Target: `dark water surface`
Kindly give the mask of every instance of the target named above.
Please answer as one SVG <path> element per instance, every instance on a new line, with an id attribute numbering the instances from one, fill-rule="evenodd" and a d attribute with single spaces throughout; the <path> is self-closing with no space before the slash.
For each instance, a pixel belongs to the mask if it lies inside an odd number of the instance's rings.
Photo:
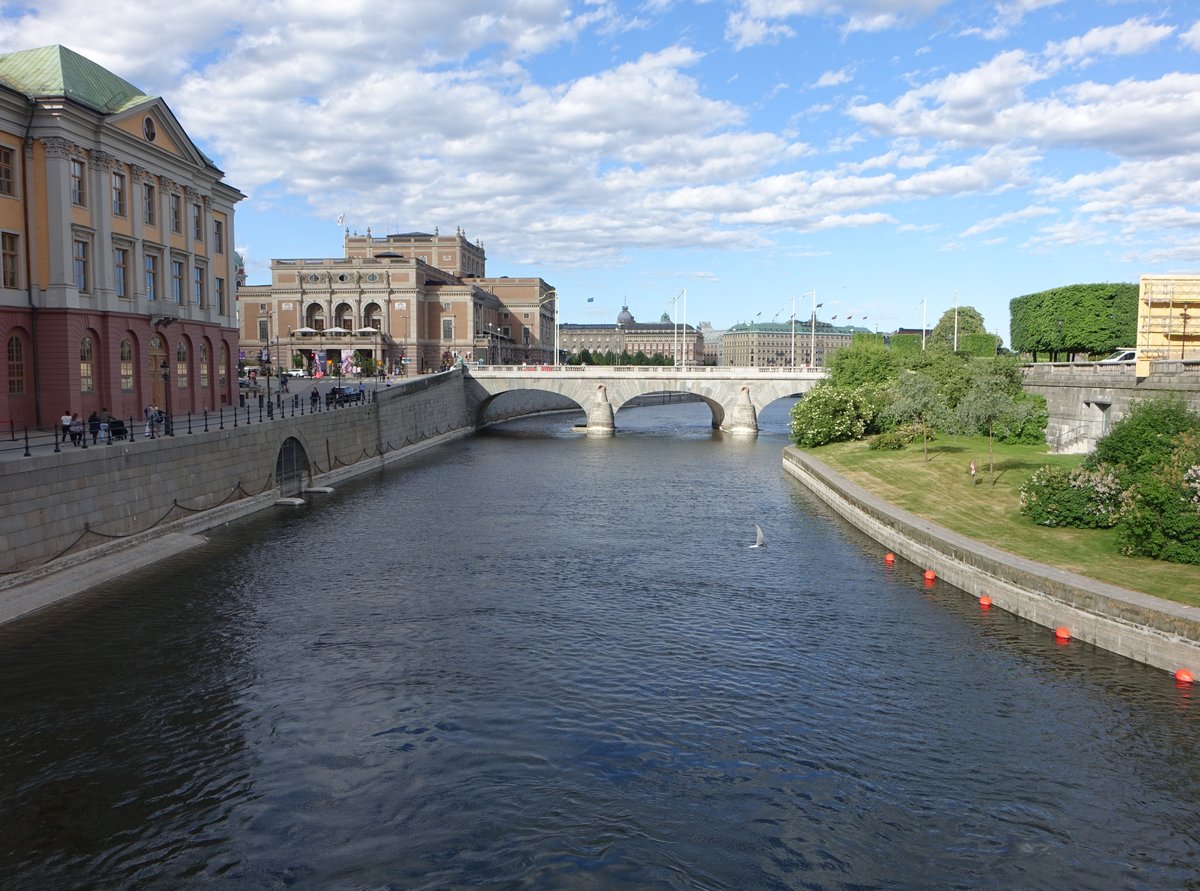
<path id="1" fill-rule="evenodd" d="M 562 417 L 512 424 L 341 486 L 336 494 L 297 512 L 268 513 L 211 533 L 212 545 L 0 632 L 0 883 L 4 888 L 722 888 L 1200 888 L 1198 701 L 1163 673 L 1052 635 L 939 584 L 926 590 L 916 566 L 884 567 L 881 549 L 839 522 L 780 471 L 785 412 L 763 413 L 769 431 L 750 443 L 712 433 L 702 405 L 621 411 L 615 440 L 586 440 Z M 768 550 L 749 550 L 755 521 L 767 532 Z"/>

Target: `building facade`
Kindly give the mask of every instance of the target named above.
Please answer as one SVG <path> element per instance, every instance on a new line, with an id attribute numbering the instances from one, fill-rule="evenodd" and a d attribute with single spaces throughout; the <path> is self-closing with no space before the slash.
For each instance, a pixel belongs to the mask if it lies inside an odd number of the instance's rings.
<path id="1" fill-rule="evenodd" d="M 867 328 L 852 326 L 836 326 L 830 323 L 812 319 L 792 325 L 791 321 L 784 323 L 738 323 L 723 334 L 720 364 L 739 367 L 823 367 L 835 351 L 849 345 L 855 334 L 870 333 Z"/>
<path id="2" fill-rule="evenodd" d="M 146 404 L 156 404 L 173 413 L 216 409 L 233 401 L 236 388 L 234 205 L 243 197 L 192 142 L 162 98 L 152 97 L 66 47 L 53 46 L 0 55 L 0 337 L 6 345 L 0 411 L 17 426 L 52 427 L 65 411 L 86 415 L 105 408 L 120 417 L 140 417 Z"/>
<path id="3" fill-rule="evenodd" d="M 559 339 L 561 352 L 570 357 L 580 357 L 585 350 L 593 356 L 611 353 L 616 357 L 626 354 L 636 356 L 639 352 L 648 357 L 664 357 L 672 360 L 672 364 L 699 365 L 704 363 L 704 338 L 698 329 L 692 326 L 674 323 L 665 315 L 658 323 L 638 323 L 626 305 L 622 309 L 615 324 L 564 324 L 560 326 Z"/>
<path id="4" fill-rule="evenodd" d="M 1140 279 L 1138 312 L 1136 373 L 1138 377 L 1145 377 L 1151 372 L 1150 362 L 1169 360 L 1200 360 L 1200 275 L 1169 274 L 1165 275 L 1142 275 Z"/>
<path id="5" fill-rule="evenodd" d="M 491 364 L 552 362 L 555 292 L 540 278 L 487 278 L 484 245 L 469 242 L 461 229 L 452 236 L 416 232 L 374 237 L 368 228 L 366 236 L 345 232 L 343 258 L 272 260 L 270 285 L 246 285 L 239 289 L 241 361 L 248 367 L 275 373 L 290 369 L 345 376 L 382 367 L 391 373 L 407 374 L 435 370 L 460 359 Z"/>

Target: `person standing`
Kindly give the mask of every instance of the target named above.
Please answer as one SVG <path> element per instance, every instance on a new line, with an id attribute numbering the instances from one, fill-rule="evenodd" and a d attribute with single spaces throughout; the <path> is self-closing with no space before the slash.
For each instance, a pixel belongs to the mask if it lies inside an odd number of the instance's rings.
<path id="1" fill-rule="evenodd" d="M 63 413 L 60 419 L 62 438 L 62 443 L 66 443 L 70 434 L 70 427 L 72 419 L 72 413 L 68 410 Z"/>
<path id="2" fill-rule="evenodd" d="M 972 485 L 976 483 L 976 465 L 973 459 L 969 466 L 969 472 Z"/>
<path id="3" fill-rule="evenodd" d="M 83 419 L 79 418 L 78 413 L 72 413 L 70 418 L 69 431 L 70 437 L 73 446 L 80 446 L 83 442 L 83 438 L 85 434 L 85 427 Z"/>

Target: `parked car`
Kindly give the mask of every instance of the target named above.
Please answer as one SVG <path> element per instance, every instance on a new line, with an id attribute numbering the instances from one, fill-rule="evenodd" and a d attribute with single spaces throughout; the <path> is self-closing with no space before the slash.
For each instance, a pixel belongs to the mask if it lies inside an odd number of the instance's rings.
<path id="1" fill-rule="evenodd" d="M 285 372 L 287 376 L 294 377 L 306 377 L 306 372 L 301 369 L 292 369 Z"/>
<path id="2" fill-rule="evenodd" d="M 350 404 L 360 402 L 365 397 L 363 392 L 360 388 L 353 387 L 333 386 L 326 393 L 325 398 L 327 406 Z"/>
<path id="3" fill-rule="evenodd" d="M 1131 362 L 1136 361 L 1137 355 L 1136 349 L 1130 348 L 1123 348 L 1103 359 L 1098 364 L 1111 364 Z"/>

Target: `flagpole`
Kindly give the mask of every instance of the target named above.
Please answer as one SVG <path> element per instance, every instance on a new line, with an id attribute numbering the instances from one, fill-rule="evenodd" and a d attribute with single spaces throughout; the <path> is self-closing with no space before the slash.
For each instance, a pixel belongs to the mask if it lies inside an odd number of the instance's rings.
<path id="1" fill-rule="evenodd" d="M 958 292 L 956 288 L 954 299 L 954 321 L 953 344 L 953 350 L 957 353 L 958 347 Z"/>
<path id="2" fill-rule="evenodd" d="M 927 327 L 926 312 L 926 306 L 927 298 L 923 298 L 922 303 L 923 312 L 922 319 L 922 351 L 925 351 L 926 347 L 926 331 Z"/>
<path id="3" fill-rule="evenodd" d="M 796 308 L 796 296 L 793 294 L 792 301 L 791 326 L 791 371 L 795 372 L 795 336 Z"/>

